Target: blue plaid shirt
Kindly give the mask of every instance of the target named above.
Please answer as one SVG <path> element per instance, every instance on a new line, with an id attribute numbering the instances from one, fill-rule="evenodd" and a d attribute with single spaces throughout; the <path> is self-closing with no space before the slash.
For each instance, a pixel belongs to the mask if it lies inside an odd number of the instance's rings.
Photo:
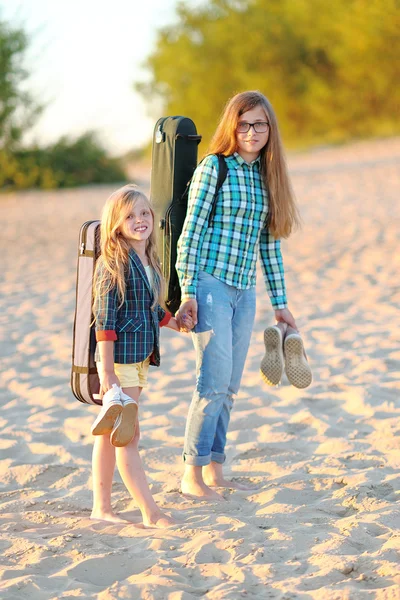
<path id="1" fill-rule="evenodd" d="M 114 363 L 131 364 L 141 362 L 150 356 L 150 364 L 158 366 L 160 364 L 159 333 L 160 327 L 169 321 L 171 314 L 166 312 L 161 306 L 157 305 L 152 310 L 153 293 L 142 262 L 132 248 L 129 252 L 129 270 L 126 282 L 126 289 L 125 300 L 122 306 L 118 308 L 119 303 L 116 286 L 105 294 L 98 294 L 94 310 L 96 337 L 97 341 L 114 341 Z M 100 360 L 98 348 L 96 348 L 95 357 L 96 362 Z M 100 269 L 104 268 L 100 262 Z"/>
<path id="2" fill-rule="evenodd" d="M 265 226 L 268 213 L 268 194 L 260 173 L 260 159 L 258 158 L 249 165 L 237 152 L 225 158 L 228 170 L 228 175 L 217 197 L 215 214 L 209 227 L 209 217 L 214 196 L 218 177 L 218 158 L 214 155 L 207 156 L 196 169 L 190 186 L 187 215 L 178 244 L 178 254 L 176 267 L 180 282 L 182 298 L 196 298 L 196 292 L 198 271 L 205 271 L 229 285 L 243 290 L 256 286 L 256 270 L 257 256 L 259 251 L 266 287 L 274 309 L 287 308 L 287 303 L 280 240 L 276 240 Z"/>

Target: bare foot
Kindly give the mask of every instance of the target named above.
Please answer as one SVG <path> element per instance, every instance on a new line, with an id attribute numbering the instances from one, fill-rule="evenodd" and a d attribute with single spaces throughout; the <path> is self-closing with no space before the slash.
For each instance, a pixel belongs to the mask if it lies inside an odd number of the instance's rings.
<path id="1" fill-rule="evenodd" d="M 104 521 L 114 523 L 120 523 L 127 524 L 125 523 L 130 523 L 132 522 L 117 515 L 111 511 L 92 511 L 90 518 L 90 519 Z"/>
<path id="2" fill-rule="evenodd" d="M 207 485 L 203 482 L 199 481 L 187 480 L 183 479 L 181 485 L 181 490 L 182 494 L 191 498 L 210 500 L 224 501 L 225 499 L 221 495 L 214 491 Z"/>
<path id="3" fill-rule="evenodd" d="M 206 485 L 212 487 L 219 487 L 251 492 L 256 490 L 257 488 L 248 484 L 244 484 L 234 481 L 227 480 L 224 476 L 223 471 L 223 464 L 212 461 L 207 465 L 202 468 L 202 478 Z"/>
<path id="4" fill-rule="evenodd" d="M 145 528 L 167 528 L 178 524 L 173 518 L 166 515 L 160 512 L 160 513 L 151 516 L 143 519 L 143 524 Z"/>
<path id="5" fill-rule="evenodd" d="M 246 491 L 256 491 L 257 488 L 248 484 L 243 484 L 232 480 L 228 480 L 224 478 L 212 479 L 205 479 L 205 483 L 206 481 L 207 486 L 214 487 L 219 487 L 239 490 Z"/>

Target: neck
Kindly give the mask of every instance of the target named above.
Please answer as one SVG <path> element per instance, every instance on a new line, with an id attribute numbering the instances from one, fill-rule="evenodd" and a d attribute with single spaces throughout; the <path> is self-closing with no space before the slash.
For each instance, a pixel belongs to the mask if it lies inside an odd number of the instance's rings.
<path id="1" fill-rule="evenodd" d="M 242 150 L 237 150 L 238 154 L 244 159 L 246 163 L 250 164 L 252 162 L 257 159 L 260 154 L 260 152 L 252 153 L 246 152 Z"/>
<path id="2" fill-rule="evenodd" d="M 146 241 L 144 240 L 142 241 L 132 241 L 130 242 L 130 246 L 134 249 L 136 253 L 139 257 L 144 265 L 148 265 L 148 257 L 146 251 Z"/>

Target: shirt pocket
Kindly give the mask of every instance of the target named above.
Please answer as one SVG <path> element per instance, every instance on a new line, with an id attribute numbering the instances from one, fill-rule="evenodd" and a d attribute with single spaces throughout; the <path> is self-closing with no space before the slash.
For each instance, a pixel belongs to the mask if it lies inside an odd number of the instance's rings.
<path id="1" fill-rule="evenodd" d="M 138 318 L 126 318 L 117 322 L 116 327 L 116 331 L 121 333 L 129 332 L 133 333 L 141 329 L 142 325 L 142 321 Z"/>
<path id="2" fill-rule="evenodd" d="M 230 192 L 221 196 L 221 195 L 217 198 L 216 207 L 214 220 L 216 224 L 220 224 L 224 227 L 232 224 L 232 220 L 238 217 L 243 217 L 250 214 L 252 210 L 252 206 L 251 197 L 246 190 L 242 190 L 238 188 L 233 188 Z"/>

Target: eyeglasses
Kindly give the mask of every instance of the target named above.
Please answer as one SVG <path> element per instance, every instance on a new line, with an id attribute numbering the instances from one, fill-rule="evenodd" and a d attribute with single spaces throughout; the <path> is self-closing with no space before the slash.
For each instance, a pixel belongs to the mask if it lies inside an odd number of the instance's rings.
<path id="1" fill-rule="evenodd" d="M 237 127 L 237 129 L 236 127 L 238 133 L 245 133 L 249 132 L 250 128 L 253 127 L 254 131 L 257 133 L 264 133 L 268 131 L 270 125 L 269 122 L 265 121 L 259 121 L 254 123 L 242 122 L 238 122 Z"/>

